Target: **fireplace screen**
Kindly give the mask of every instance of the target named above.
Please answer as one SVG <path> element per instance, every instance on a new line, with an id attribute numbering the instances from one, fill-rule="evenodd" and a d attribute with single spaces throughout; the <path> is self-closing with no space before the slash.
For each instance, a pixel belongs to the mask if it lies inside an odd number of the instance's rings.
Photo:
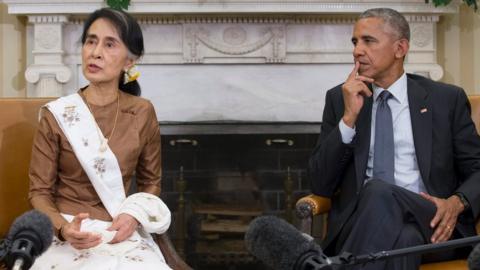
<path id="1" fill-rule="evenodd" d="M 195 269 L 266 269 L 247 252 L 244 243 L 244 234 L 252 219 L 261 215 L 276 215 L 294 223 L 293 209 L 296 200 L 310 191 L 306 170 L 309 155 L 316 142 L 317 134 L 279 135 L 254 134 L 249 135 L 234 135 L 162 136 L 162 149 L 164 177 L 162 183 L 162 197 L 173 212 L 174 220 L 169 231 L 177 249 Z"/>

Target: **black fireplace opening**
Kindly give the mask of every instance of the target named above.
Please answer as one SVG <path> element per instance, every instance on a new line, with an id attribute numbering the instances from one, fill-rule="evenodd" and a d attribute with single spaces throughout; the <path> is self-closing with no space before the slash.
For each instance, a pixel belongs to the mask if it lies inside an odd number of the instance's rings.
<path id="1" fill-rule="evenodd" d="M 251 220 L 260 215 L 275 215 L 295 224 L 294 205 L 299 198 L 310 193 L 310 185 L 307 173 L 308 158 L 318 139 L 318 134 L 214 134 L 210 135 L 162 135 L 162 164 L 163 172 L 161 197 L 172 211 L 172 223 L 169 234 L 177 250 L 194 269 L 267 269 L 247 252 L 244 243 L 244 234 Z"/>

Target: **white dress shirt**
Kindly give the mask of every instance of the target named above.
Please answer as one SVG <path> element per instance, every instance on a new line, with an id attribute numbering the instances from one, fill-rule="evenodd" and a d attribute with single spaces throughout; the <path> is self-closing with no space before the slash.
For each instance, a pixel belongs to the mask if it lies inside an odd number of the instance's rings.
<path id="1" fill-rule="evenodd" d="M 401 77 L 390 86 L 388 90 L 393 96 L 387 101 L 392 113 L 394 139 L 395 163 L 395 169 L 394 176 L 396 185 L 417 193 L 426 191 L 419 169 L 414 145 L 407 90 L 407 78 L 405 72 Z M 374 151 L 376 110 L 378 105 L 377 98 L 381 92 L 385 90 L 373 84 L 373 94 L 374 102 L 372 108 L 370 145 L 366 172 L 367 178 L 365 184 L 371 179 L 373 171 L 373 163 Z M 346 125 L 342 119 L 339 124 L 339 128 L 341 133 L 343 143 L 350 144 L 356 134 L 355 127 L 351 128 Z"/>

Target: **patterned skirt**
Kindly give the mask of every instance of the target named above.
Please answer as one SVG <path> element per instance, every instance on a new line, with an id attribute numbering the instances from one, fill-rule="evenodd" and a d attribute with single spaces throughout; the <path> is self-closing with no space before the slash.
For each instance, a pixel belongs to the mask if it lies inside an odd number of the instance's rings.
<path id="1" fill-rule="evenodd" d="M 129 239 L 117 244 L 108 244 L 109 237 L 104 237 L 105 230 L 109 227 L 111 223 L 97 220 L 85 220 L 82 224 L 82 231 L 91 231 L 102 234 L 104 241 L 99 245 L 90 249 L 78 250 L 72 247 L 68 242 L 64 242 L 54 238 L 52 244 L 48 250 L 36 259 L 31 269 L 38 270 L 81 269 L 98 269 L 121 270 L 125 269 L 160 270 L 170 270 L 170 267 L 166 264 L 165 260 L 158 247 L 154 242 L 150 235 L 136 231 Z"/>

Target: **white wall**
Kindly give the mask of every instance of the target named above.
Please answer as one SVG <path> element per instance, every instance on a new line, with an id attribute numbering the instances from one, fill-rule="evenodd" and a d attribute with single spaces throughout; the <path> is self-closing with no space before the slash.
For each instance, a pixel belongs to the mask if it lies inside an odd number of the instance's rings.
<path id="1" fill-rule="evenodd" d="M 438 39 L 438 61 L 440 65 L 444 67 L 445 74 L 442 81 L 449 83 L 455 84 L 464 88 L 467 93 L 472 94 L 480 94 L 480 10 L 474 13 L 472 9 L 462 4 L 459 14 L 453 14 L 442 16 L 437 29 Z"/>
<path id="2" fill-rule="evenodd" d="M 26 94 L 26 85 L 24 75 L 26 58 L 25 39 L 25 24 L 26 26 L 25 18 L 19 18 L 8 14 L 6 5 L 0 2 L 0 97 L 24 97 Z"/>

